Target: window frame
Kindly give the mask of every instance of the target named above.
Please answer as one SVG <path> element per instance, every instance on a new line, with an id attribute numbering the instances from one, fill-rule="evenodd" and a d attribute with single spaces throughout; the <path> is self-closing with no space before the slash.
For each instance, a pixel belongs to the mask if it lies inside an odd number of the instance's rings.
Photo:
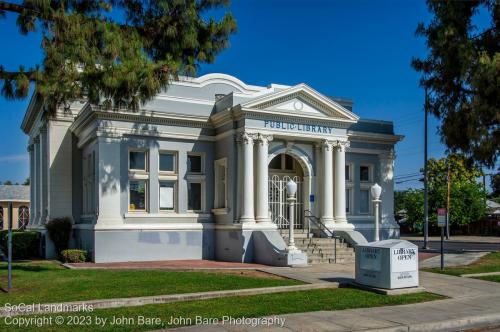
<path id="1" fill-rule="evenodd" d="M 128 205 L 127 205 L 129 214 L 130 213 L 147 213 L 149 210 L 149 179 L 139 178 L 129 178 L 128 185 Z M 130 185 L 131 181 L 144 181 L 145 185 L 145 200 L 144 204 L 145 208 L 143 209 L 133 209 L 135 210 L 130 209 L 131 203 L 131 187 Z"/>
<path id="2" fill-rule="evenodd" d="M 346 194 L 345 192 L 346 198 L 346 215 L 351 215 L 355 214 L 353 212 L 354 203 L 353 205 L 354 199 L 354 194 L 353 196 L 354 190 L 354 188 L 350 186 L 345 188 Z M 347 202 L 347 198 L 348 196 L 349 200 Z"/>
<path id="3" fill-rule="evenodd" d="M 161 175 L 171 175 L 178 174 L 178 160 L 179 160 L 177 151 L 169 150 L 159 150 L 158 153 L 158 173 Z M 168 154 L 174 155 L 173 156 L 173 169 L 174 170 L 170 171 L 161 170 L 161 164 L 160 162 L 162 153 L 163 155 Z"/>
<path id="4" fill-rule="evenodd" d="M 30 211 L 29 207 L 25 205 L 22 205 L 18 207 L 18 229 L 20 229 L 25 230 L 29 223 L 30 217 Z M 22 219 L 22 212 L 23 210 L 27 210 L 27 215 L 27 219 L 23 218 Z M 26 221 L 24 222 L 20 221 L 22 220 Z M 24 217 L 26 217 L 26 216 L 23 216 Z M 22 227 L 21 225 L 22 222 Z"/>
<path id="5" fill-rule="evenodd" d="M 214 177 L 215 181 L 214 200 L 214 209 L 228 209 L 228 182 L 227 177 L 228 173 L 227 162 L 227 158 L 222 158 L 214 161 Z M 219 185 L 221 180 L 221 176 L 219 166 L 224 168 L 224 201 L 222 205 L 219 201 L 220 197 L 220 187 Z"/>
<path id="6" fill-rule="evenodd" d="M 127 168 L 129 173 L 142 174 L 149 174 L 149 152 L 147 149 L 135 148 L 129 148 L 128 151 L 128 159 Z M 132 152 L 140 152 L 144 153 L 144 157 L 145 167 L 144 169 L 132 169 L 130 163 L 131 159 L 130 156 Z"/>
<path id="7" fill-rule="evenodd" d="M 361 187 L 359 193 L 360 191 L 360 197 L 358 201 L 360 202 L 359 209 L 359 214 L 362 215 L 371 215 L 372 213 L 372 206 L 370 198 L 371 197 L 370 188 Z M 362 191 L 366 191 L 367 193 L 367 197 L 368 211 L 366 212 L 361 211 L 361 193 Z"/>
<path id="8" fill-rule="evenodd" d="M 159 179 L 158 184 L 158 211 L 161 213 L 177 213 L 178 205 L 178 189 L 177 191 L 178 184 L 177 180 L 167 180 Z M 163 183 L 172 183 L 173 185 L 173 209 L 162 209 L 160 204 L 161 200 L 161 184 Z"/>
<path id="9" fill-rule="evenodd" d="M 186 200 L 186 211 L 189 213 L 202 213 L 206 210 L 205 203 L 206 196 L 205 187 L 205 181 L 201 179 L 188 179 L 186 182 L 187 186 L 187 190 L 186 191 L 187 195 Z M 189 186 L 194 183 L 200 184 L 200 209 L 198 210 L 190 209 L 189 206 Z"/>
<path id="10" fill-rule="evenodd" d="M 296 164 L 297 160 L 291 155 L 285 153 L 281 153 L 274 156 L 269 163 L 269 170 L 270 172 L 279 173 L 292 173 L 296 172 L 297 168 Z M 278 158 L 276 157 L 280 157 L 280 169 L 272 168 L 270 168 L 271 161 L 275 158 Z M 292 169 L 286 169 L 286 159 L 287 155 L 292 161 Z"/>
<path id="11" fill-rule="evenodd" d="M 189 152 L 187 153 L 186 162 L 186 173 L 190 175 L 198 175 L 205 174 L 205 154 L 201 152 Z M 189 170 L 189 157 L 191 156 L 199 156 L 201 160 L 201 167 L 200 172 L 194 172 Z"/>
<path id="12" fill-rule="evenodd" d="M 359 167 L 359 179 L 360 183 L 369 183 L 373 182 L 373 165 L 369 164 L 360 164 Z M 363 167 L 367 167 L 368 169 L 368 180 L 362 180 L 361 177 L 361 168 Z"/>
<path id="13" fill-rule="evenodd" d="M 353 177 L 354 179 L 353 172 L 354 174 L 353 169 L 354 171 L 353 163 L 346 163 L 345 166 L 346 167 L 348 168 L 346 172 L 347 177 L 345 181 L 351 183 L 353 182 Z"/>

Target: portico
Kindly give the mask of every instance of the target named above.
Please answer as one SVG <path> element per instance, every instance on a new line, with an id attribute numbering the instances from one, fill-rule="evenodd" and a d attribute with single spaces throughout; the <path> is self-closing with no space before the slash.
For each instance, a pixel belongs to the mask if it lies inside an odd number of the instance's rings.
<path id="1" fill-rule="evenodd" d="M 349 145 L 348 139 L 332 141 L 325 139 L 319 141 L 315 140 L 301 143 L 306 145 L 309 143 L 311 150 L 317 145 L 322 145 L 321 154 L 315 157 L 323 163 L 317 167 L 321 170 L 316 174 L 312 173 L 314 161 L 310 160 L 307 155 L 293 147 L 294 138 L 278 132 L 277 146 L 283 145 L 282 152 L 291 156 L 296 159 L 298 164 L 306 170 L 303 200 L 303 206 L 310 210 L 309 204 L 311 197 L 322 197 L 320 206 L 315 206 L 315 211 L 320 217 L 322 222 L 331 230 L 353 230 L 355 225 L 349 224 L 346 217 L 345 176 L 345 157 L 346 149 Z M 242 153 L 242 183 L 237 186 L 242 189 L 241 212 L 238 222 L 243 223 L 257 223 L 262 226 L 277 228 L 271 221 L 269 202 L 269 163 L 278 153 L 270 154 L 269 144 L 274 138 L 273 134 L 254 133 L 243 131 L 237 137 L 239 149 Z M 252 170 L 255 164 L 256 169 Z"/>

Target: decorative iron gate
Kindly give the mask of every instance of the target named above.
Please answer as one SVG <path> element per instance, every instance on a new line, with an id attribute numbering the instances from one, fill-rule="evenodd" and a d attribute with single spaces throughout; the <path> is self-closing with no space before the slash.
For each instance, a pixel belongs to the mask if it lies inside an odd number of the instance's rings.
<path id="1" fill-rule="evenodd" d="M 296 229 L 303 229 L 303 213 L 304 215 L 303 206 L 303 202 L 302 181 L 300 177 L 296 176 L 284 176 L 272 175 L 269 180 L 269 206 L 271 213 L 271 218 L 274 223 L 276 223 L 279 229 L 289 229 L 289 209 L 287 201 L 286 184 L 290 179 L 297 183 L 296 201 L 294 207 L 295 222 L 294 227 Z"/>

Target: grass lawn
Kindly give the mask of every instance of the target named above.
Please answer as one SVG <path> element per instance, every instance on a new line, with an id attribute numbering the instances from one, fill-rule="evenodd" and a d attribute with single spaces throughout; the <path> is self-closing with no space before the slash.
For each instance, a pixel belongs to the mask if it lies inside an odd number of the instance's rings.
<path id="1" fill-rule="evenodd" d="M 239 317 L 257 317 L 280 314 L 325 310 L 335 310 L 405 304 L 442 299 L 438 294 L 424 293 L 393 296 L 386 296 L 360 290 L 347 288 L 326 289 L 247 296 L 162 304 L 96 310 L 91 313 L 69 314 L 64 315 L 67 324 L 70 316 L 80 315 L 89 317 L 89 326 L 85 323 L 76 327 L 77 331 L 139 331 L 173 327 L 185 325 L 192 325 L 196 323 L 196 316 L 206 318 L 220 318 L 224 316 Z M 19 330 L 26 331 L 74 331 L 76 326 L 55 326 L 54 319 L 51 325 L 47 323 L 40 327 L 33 326 L 20 328 L 5 325 L 10 322 L 0 319 L 0 330 L 9 331 Z M 138 315 L 158 319 L 162 321 L 155 324 L 147 324 L 139 325 Z M 132 318 L 133 322 L 129 321 L 125 324 L 112 325 L 113 317 L 121 317 Z M 102 321 L 107 318 L 106 324 L 98 329 L 96 325 L 96 316 Z M 170 325 L 171 317 L 181 317 L 185 320 Z M 55 319 L 56 315 L 35 316 L 38 317 L 51 317 Z M 34 316 L 24 316 L 21 318 L 36 317 Z"/>
<path id="2" fill-rule="evenodd" d="M 500 284 L 500 275 L 492 275 L 494 276 L 489 276 L 477 277 L 477 279 L 479 279 L 488 281 L 499 282 Z"/>
<path id="3" fill-rule="evenodd" d="M 13 264 L 13 289 L 11 293 L 0 292 L 0 305 L 7 303 L 48 303 L 81 300 L 144 296 L 173 294 L 210 291 L 296 285 L 303 283 L 295 280 L 266 277 L 265 273 L 249 276 L 224 273 L 198 272 L 186 272 L 151 270 L 75 270 L 67 269 L 54 262 L 46 261 L 35 261 L 37 262 L 17 263 Z M 0 263 L 0 280 L 2 288 L 6 288 L 7 264 Z"/>
<path id="4" fill-rule="evenodd" d="M 466 266 L 454 267 L 446 268 L 442 271 L 438 268 L 434 268 L 422 269 L 425 271 L 448 274 L 451 275 L 459 276 L 463 274 L 469 274 L 491 272 L 500 272 L 500 252 L 494 252 L 488 254 L 484 256 L 474 263 Z"/>

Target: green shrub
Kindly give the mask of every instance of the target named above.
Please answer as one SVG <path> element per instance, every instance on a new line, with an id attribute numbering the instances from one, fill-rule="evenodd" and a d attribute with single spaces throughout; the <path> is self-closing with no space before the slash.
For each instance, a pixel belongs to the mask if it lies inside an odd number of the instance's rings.
<path id="1" fill-rule="evenodd" d="M 83 250 L 73 249 L 69 249 L 61 251 L 61 255 L 64 262 L 69 263 L 82 263 L 86 261 L 87 255 L 87 251 Z"/>
<path id="2" fill-rule="evenodd" d="M 35 231 L 12 230 L 12 254 L 14 259 L 26 259 L 40 256 L 39 254 L 40 233 Z M 0 231 L 0 247 L 3 252 L 7 257 L 8 251 L 8 230 Z"/>
<path id="3" fill-rule="evenodd" d="M 57 254 L 60 255 L 62 251 L 68 248 L 69 241 L 72 229 L 72 224 L 71 219 L 67 217 L 57 218 L 51 220 L 44 225 L 47 230 L 50 238 L 54 244 Z"/>

